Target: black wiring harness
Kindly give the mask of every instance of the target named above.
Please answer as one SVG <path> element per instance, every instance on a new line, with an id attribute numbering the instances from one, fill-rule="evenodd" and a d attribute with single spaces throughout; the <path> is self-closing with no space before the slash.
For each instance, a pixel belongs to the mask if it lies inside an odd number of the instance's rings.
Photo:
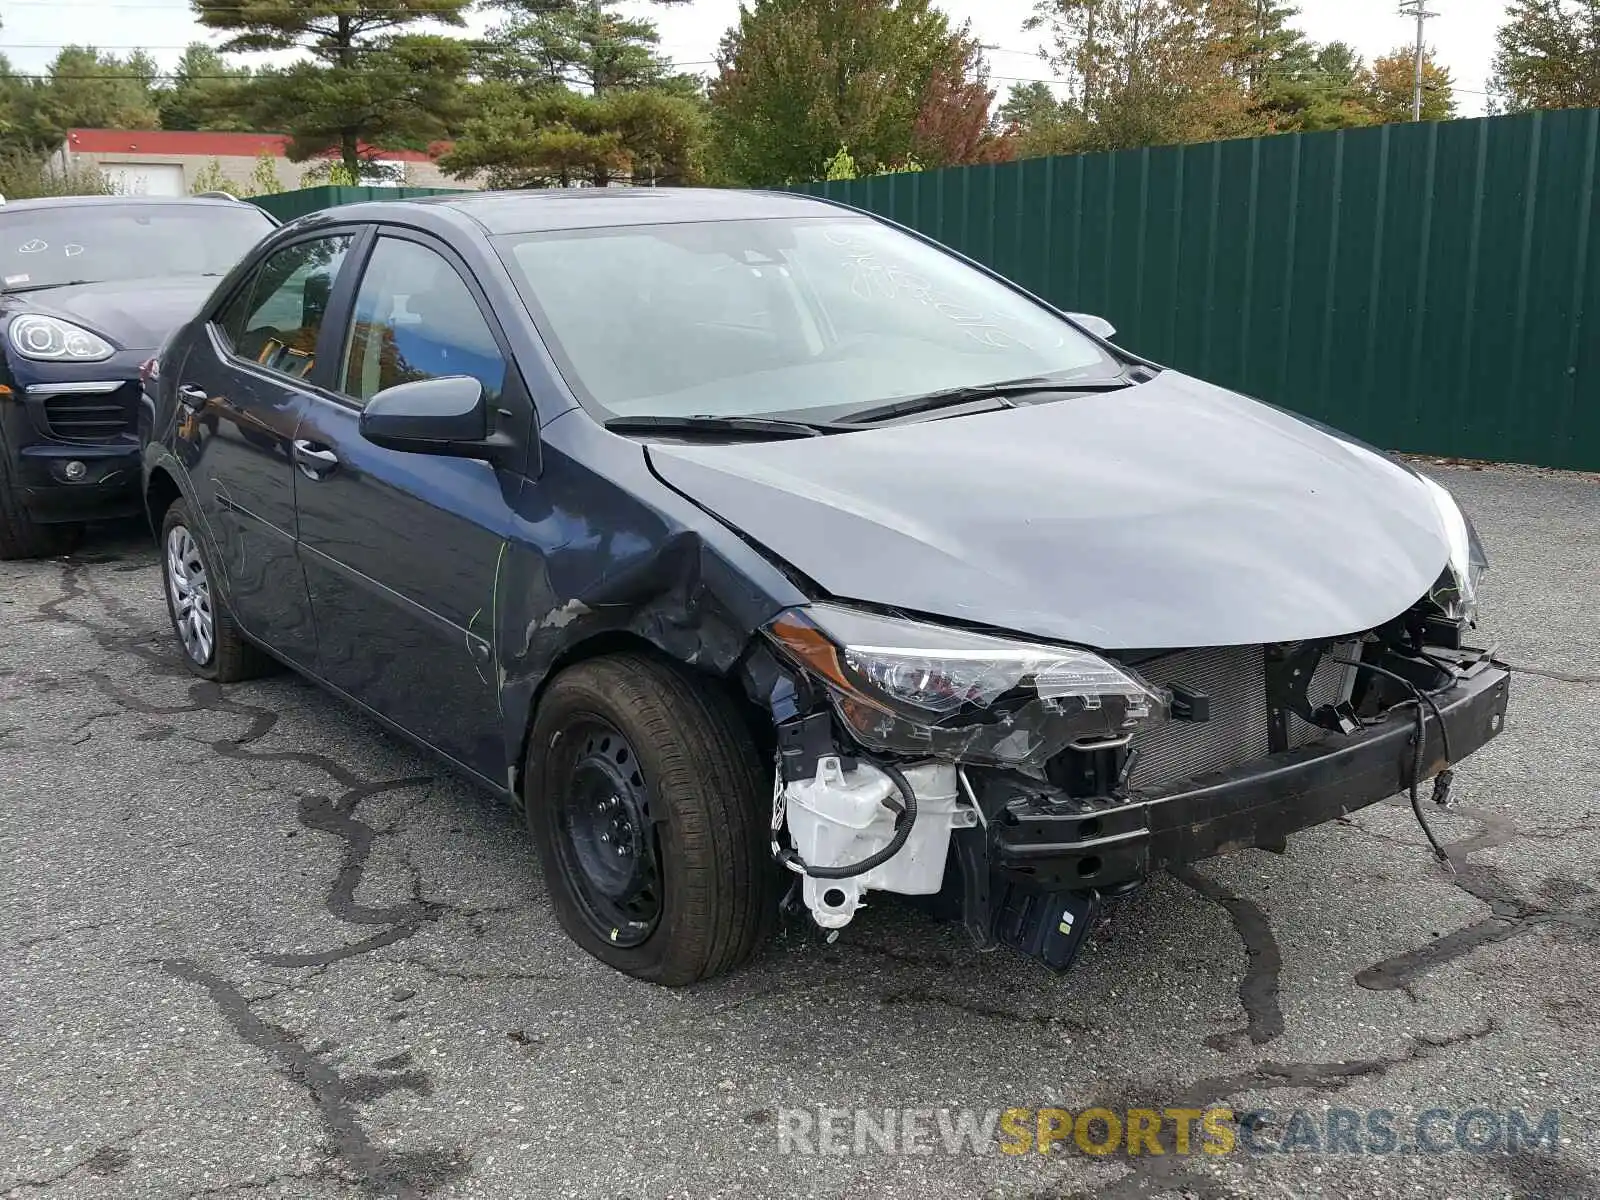
<path id="1" fill-rule="evenodd" d="M 1437 859 L 1453 870 L 1454 866 L 1448 854 L 1429 826 L 1421 807 L 1419 787 L 1425 764 L 1427 711 L 1431 709 L 1440 729 L 1444 765 L 1434 780 L 1432 800 L 1439 807 L 1447 806 L 1453 775 L 1448 726 L 1441 710 L 1433 697 L 1419 686 L 1399 673 L 1364 661 L 1329 656 L 1331 661 L 1381 675 L 1400 684 L 1410 692 L 1414 699 L 1400 702 L 1415 704 L 1416 722 L 1413 766 L 1408 785 L 1409 800 L 1416 819 Z M 1430 663 L 1445 670 L 1443 664 L 1425 655 Z"/>

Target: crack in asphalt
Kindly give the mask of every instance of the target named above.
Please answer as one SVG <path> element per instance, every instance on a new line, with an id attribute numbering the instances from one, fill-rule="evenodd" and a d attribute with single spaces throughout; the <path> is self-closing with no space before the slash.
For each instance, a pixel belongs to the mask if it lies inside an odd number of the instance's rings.
<path id="1" fill-rule="evenodd" d="M 259 1179 L 249 1178 L 206 1187 L 186 1193 L 186 1200 L 203 1200 L 207 1198 L 278 1187 L 291 1182 L 337 1182 L 354 1187 L 361 1187 L 361 1179 L 340 1173 L 325 1163 L 310 1170 L 278 1173 Z"/>
<path id="2" fill-rule="evenodd" d="M 189 687 L 189 706 L 144 706 L 162 715 L 184 712 L 212 711 L 247 719 L 250 725 L 240 736 L 215 738 L 205 743 L 220 757 L 253 762 L 292 762 L 321 771 L 345 790 L 335 799 L 310 794 L 300 797 L 296 817 L 304 828 L 333 835 L 346 843 L 344 856 L 324 903 L 331 915 L 349 925 L 388 925 L 384 931 L 343 946 L 310 953 L 262 953 L 256 957 L 266 965 L 286 967 L 322 966 L 391 946 L 414 935 L 426 924 L 437 919 L 445 907 L 415 898 L 407 904 L 376 908 L 360 904 L 354 899 L 379 831 L 358 818 L 355 811 L 363 801 L 379 794 L 433 783 L 433 776 L 422 775 L 369 782 L 327 755 L 305 750 L 271 751 L 252 749 L 253 745 L 274 731 L 280 715 L 273 710 L 228 697 L 216 683 L 200 681 Z M 108 694 L 124 692 L 111 684 Z"/>
<path id="3" fill-rule="evenodd" d="M 54 1186 L 80 1171 L 85 1171 L 98 1177 L 107 1177 L 118 1173 L 133 1163 L 132 1157 L 125 1146 L 148 1131 L 147 1127 L 139 1127 L 99 1146 L 92 1152 L 51 1175 L 22 1178 L 6 1184 L 0 1184 L 0 1195 L 9 1196 L 22 1190 L 40 1190 Z"/>
<path id="4" fill-rule="evenodd" d="M 22 951 L 61 940 L 79 933 L 117 927 L 125 923 L 124 918 L 107 918 L 109 919 L 65 927 L 48 933 L 22 939 L 15 943 L 12 949 L 16 951 Z"/>
<path id="5" fill-rule="evenodd" d="M 1556 902 L 1544 906 L 1521 900 L 1495 869 L 1469 861 L 1469 855 L 1508 844 L 1527 836 L 1508 819 L 1480 808 L 1460 806 L 1451 809 L 1480 823 L 1480 832 L 1446 845 L 1444 850 L 1454 869 L 1449 882 L 1490 908 L 1490 916 L 1437 938 L 1424 945 L 1390 956 L 1356 972 L 1355 983 L 1372 991 L 1408 989 L 1415 980 L 1481 948 L 1543 926 L 1564 926 L 1587 932 L 1600 932 L 1600 904 L 1580 909 Z M 1579 895 L 1589 894 L 1589 888 L 1549 876 L 1541 889 L 1548 895 L 1564 889 Z"/>
<path id="6" fill-rule="evenodd" d="M 130 625 L 134 622 L 132 611 L 90 583 L 84 569 L 88 564 L 79 560 L 70 559 L 61 563 L 61 594 L 37 606 L 38 619 L 76 628 L 90 635 L 106 653 L 124 653 L 138 657 L 152 674 L 168 677 L 188 677 L 188 671 L 169 652 L 166 632 L 160 629 L 139 633 L 117 633 L 75 614 L 66 612 L 64 606 L 90 594 L 112 620 L 121 620 Z"/>
<path id="7" fill-rule="evenodd" d="M 357 942 L 315 953 L 260 953 L 255 957 L 266 965 L 286 967 L 322 966 L 393 945 L 410 937 L 443 912 L 443 906 L 415 899 L 402 904 L 371 906 L 359 903 L 355 898 L 378 832 L 356 815 L 356 808 L 366 799 L 383 793 L 432 783 L 432 777 L 418 776 L 356 785 L 334 799 L 312 794 L 300 797 L 297 816 L 304 828 L 337 836 L 345 845 L 343 860 L 323 903 L 328 912 L 340 921 L 356 926 L 383 925 L 389 928 Z"/>
<path id="8" fill-rule="evenodd" d="M 882 993 L 878 997 L 879 1003 L 886 1006 L 901 1005 L 938 1005 L 952 1008 L 968 1014 L 985 1018 L 1071 1030 L 1075 1032 L 1086 1032 L 1088 1027 L 1079 1021 L 1042 1010 L 1020 1012 L 1000 1006 L 990 1005 L 961 996 L 954 996 L 920 986 L 911 986 Z"/>
<path id="9" fill-rule="evenodd" d="M 362 1186 L 374 1194 L 391 1196 L 399 1200 L 417 1200 L 467 1173 L 470 1160 L 456 1151 L 390 1151 L 374 1145 L 358 1121 L 355 1106 L 402 1088 L 424 1096 L 431 1093 L 431 1081 L 424 1071 L 407 1071 L 390 1077 L 365 1074 L 346 1079 L 291 1033 L 255 1014 L 243 994 L 224 978 L 188 960 L 162 960 L 161 967 L 173 978 L 201 987 L 239 1038 L 278 1061 L 281 1072 L 292 1082 L 305 1088 L 331 1139 L 333 1153 L 359 1175 Z"/>
<path id="10" fill-rule="evenodd" d="M 1528 674 L 1556 681 L 1584 685 L 1600 684 L 1600 675 L 1567 672 L 1562 670 L 1510 662 L 1506 662 L 1506 666 L 1515 673 Z"/>
<path id="11" fill-rule="evenodd" d="M 420 898 L 421 881 L 407 859 L 413 878 L 413 899 L 403 904 L 371 907 L 355 899 L 379 831 L 358 818 L 357 807 L 372 796 L 433 782 L 432 775 L 368 781 L 328 756 L 308 751 L 269 751 L 251 748 L 276 728 L 278 712 L 227 696 L 217 683 L 192 682 L 187 705 L 151 704 L 100 672 L 87 672 L 90 683 L 121 710 L 151 717 L 213 711 L 249 721 L 243 734 L 204 741 L 217 756 L 256 763 L 291 762 L 319 770 L 344 790 L 335 798 L 303 793 L 296 814 L 303 828 L 330 834 L 344 842 L 344 854 L 323 905 L 339 921 L 355 926 L 384 925 L 384 930 L 359 942 L 311 954 L 261 954 L 259 960 L 271 966 L 313 968 L 307 980 L 249 999 L 225 978 L 189 960 L 165 960 L 160 964 L 171 977 L 203 987 L 226 1021 L 242 1039 L 275 1058 L 286 1076 L 306 1089 L 332 1139 L 335 1154 L 360 1176 L 355 1182 L 371 1193 L 402 1198 L 422 1197 L 469 1172 L 471 1158 L 463 1151 L 400 1152 L 376 1148 L 357 1120 L 354 1105 L 371 1102 L 400 1089 L 424 1096 L 432 1093 L 431 1079 L 419 1069 L 342 1076 L 289 1032 L 264 1020 L 251 1008 L 317 978 L 330 964 L 396 944 L 452 909 Z M 39 618 L 83 630 L 108 654 L 133 654 L 147 674 L 189 678 L 189 672 L 149 635 L 120 635 L 81 615 L 67 611 L 67 605 L 87 597 L 99 604 L 110 620 L 131 626 L 136 614 L 95 587 L 80 562 L 62 564 L 60 594 L 38 606 Z M 79 726 L 85 727 L 116 712 L 90 714 Z M 39 1185 L 27 1180 L 16 1186 L 49 1186 L 55 1176 Z M 222 1191 L 251 1187 L 241 1183 L 224 1185 Z"/>
<path id="12" fill-rule="evenodd" d="M 1204 1040 L 1207 1046 L 1220 1051 L 1232 1048 L 1246 1038 L 1254 1045 L 1262 1045 L 1280 1036 L 1286 1028 L 1280 1002 L 1282 960 L 1281 952 L 1264 910 L 1253 901 L 1234 894 L 1216 881 L 1202 874 L 1191 865 L 1181 865 L 1169 869 L 1170 874 L 1192 890 L 1223 908 L 1229 916 L 1246 949 L 1249 964 L 1240 981 L 1238 993 L 1246 1018 L 1245 1029 L 1208 1035 Z"/>
<path id="13" fill-rule="evenodd" d="M 570 980 L 571 976 L 563 973 L 513 970 L 496 970 L 470 971 L 444 967 L 425 959 L 414 957 L 381 959 L 386 963 L 411 967 L 436 978 L 473 982 L 484 981 L 504 982 L 525 981 L 558 982 Z"/>
<path id="14" fill-rule="evenodd" d="M 1381 1078 L 1397 1068 L 1435 1056 L 1451 1048 L 1487 1037 L 1499 1030 L 1498 1022 L 1489 1017 L 1479 1026 L 1444 1035 L 1412 1034 L 1402 1052 L 1389 1056 L 1318 1063 L 1292 1063 L 1265 1061 L 1240 1071 L 1199 1077 L 1163 1103 L 1168 1107 L 1216 1108 L 1240 1093 L 1286 1089 L 1302 1089 L 1326 1094 L 1338 1092 L 1363 1079 Z M 1128 1200 L 1176 1191 L 1201 1200 L 1231 1200 L 1238 1195 L 1198 1169 L 1190 1159 L 1174 1156 L 1130 1156 L 1125 1151 L 1110 1158 L 1130 1168 L 1127 1175 L 1096 1192 L 1097 1200 Z M 1249 1114 L 1234 1113 L 1236 1120 Z"/>

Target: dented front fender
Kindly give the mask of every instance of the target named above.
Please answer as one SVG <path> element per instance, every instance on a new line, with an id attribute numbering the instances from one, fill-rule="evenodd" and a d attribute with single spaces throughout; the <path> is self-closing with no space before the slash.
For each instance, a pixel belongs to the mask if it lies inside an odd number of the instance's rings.
<path id="1" fill-rule="evenodd" d="M 606 431 L 575 410 L 551 421 L 543 431 L 541 478 L 520 489 L 493 586 L 495 657 L 506 757 L 506 785 L 514 798 L 533 706 L 555 668 L 597 651 L 631 643 L 651 646 L 675 660 L 720 676 L 735 667 L 755 631 L 786 607 L 805 602 L 807 596 L 781 569 L 723 524 L 669 488 L 651 472 L 642 444 Z"/>

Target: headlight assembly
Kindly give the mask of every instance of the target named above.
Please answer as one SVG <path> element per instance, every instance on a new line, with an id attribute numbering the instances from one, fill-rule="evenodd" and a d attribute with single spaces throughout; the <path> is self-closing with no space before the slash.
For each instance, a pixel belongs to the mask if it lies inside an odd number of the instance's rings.
<path id="1" fill-rule="evenodd" d="M 1169 696 L 1131 672 L 1088 651 L 1023 642 L 820 603 L 784 611 L 765 629 L 767 636 L 792 661 L 826 686 L 840 719 L 864 746 L 877 750 L 1000 765 L 1037 767 L 1069 746 L 1123 739 L 1139 725 L 1167 716 Z"/>
<path id="2" fill-rule="evenodd" d="M 1448 557 L 1446 567 L 1428 597 L 1448 619 L 1476 624 L 1479 581 L 1487 567 L 1487 559 L 1474 527 L 1448 490 L 1424 474 L 1422 478 L 1431 495 L 1447 541 Z"/>
<path id="3" fill-rule="evenodd" d="M 39 361 L 84 362 L 100 361 L 114 354 L 114 348 L 98 335 L 61 319 L 41 314 L 26 314 L 14 318 L 9 326 L 8 335 L 12 348 L 23 357 Z"/>

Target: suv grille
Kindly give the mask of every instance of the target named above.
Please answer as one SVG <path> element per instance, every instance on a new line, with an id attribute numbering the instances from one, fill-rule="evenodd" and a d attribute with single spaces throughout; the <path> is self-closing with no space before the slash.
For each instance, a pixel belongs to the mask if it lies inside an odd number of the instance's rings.
<path id="1" fill-rule="evenodd" d="M 1134 736 L 1131 746 L 1140 753 L 1128 781 L 1134 791 L 1151 790 L 1210 772 L 1229 769 L 1270 754 L 1270 714 L 1267 702 L 1265 646 L 1254 646 L 1182 650 L 1139 663 L 1136 668 L 1143 677 L 1158 685 L 1180 683 L 1210 696 L 1210 720 L 1205 722 L 1167 721 Z M 1335 662 L 1326 653 L 1320 659 L 1307 693 L 1313 707 L 1349 698 L 1356 669 Z M 1288 744 L 1291 748 L 1312 744 L 1330 735 L 1327 731 L 1289 714 Z M 1333 646 L 1330 653 L 1347 658 L 1355 657 L 1360 645 L 1354 641 Z"/>
<path id="2" fill-rule="evenodd" d="M 44 403 L 45 420 L 50 434 L 63 440 L 83 442 L 106 442 L 133 431 L 138 384 L 129 382 L 111 393 L 62 393 L 48 396 Z"/>

